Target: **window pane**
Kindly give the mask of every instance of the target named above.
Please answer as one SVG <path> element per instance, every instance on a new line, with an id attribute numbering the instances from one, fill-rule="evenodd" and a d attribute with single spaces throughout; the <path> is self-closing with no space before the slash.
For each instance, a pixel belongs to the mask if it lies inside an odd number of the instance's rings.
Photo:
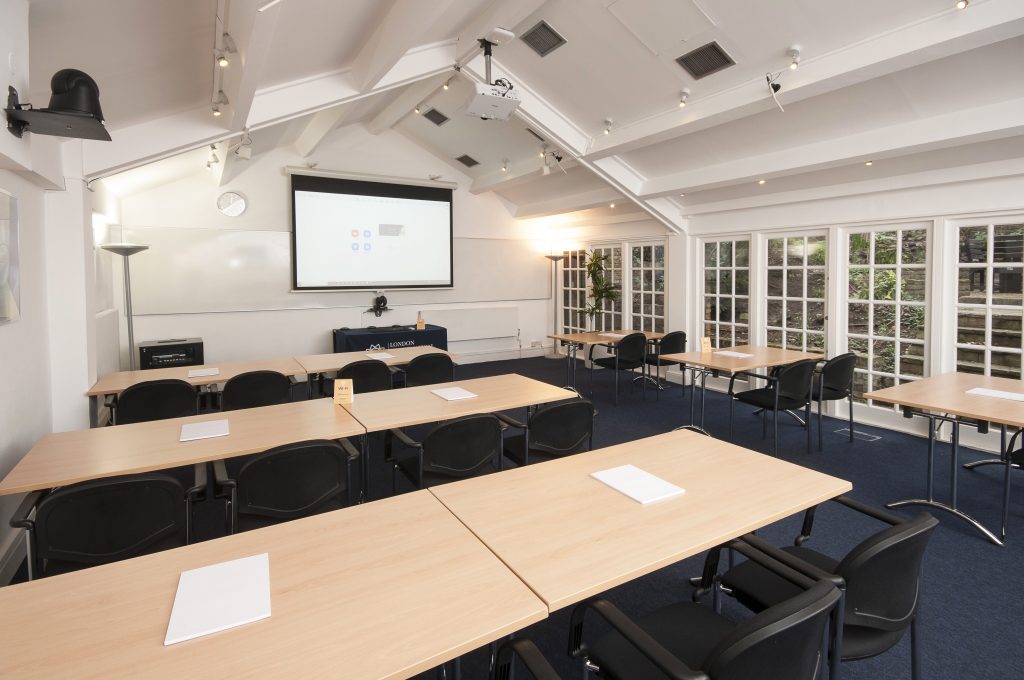
<path id="1" fill-rule="evenodd" d="M 664 267 L 664 246 L 658 245 L 654 247 L 654 266 L 660 268 Z"/>
<path id="2" fill-rule="evenodd" d="M 923 302 L 926 298 L 926 269 L 903 269 L 901 272 L 901 299 L 904 301 L 916 301 Z"/>
<path id="3" fill-rule="evenodd" d="M 768 239 L 768 255 L 767 253 L 768 266 L 782 266 L 784 263 L 784 247 L 785 239 L 781 238 Z"/>
<path id="4" fill-rule="evenodd" d="M 1001 305 L 1021 306 L 1022 296 L 1022 267 L 999 267 L 993 269 L 992 304 Z"/>
<path id="5" fill-rule="evenodd" d="M 895 333 L 895 305 L 874 305 L 874 323 L 873 334 L 877 336 L 893 337 Z"/>
<path id="6" fill-rule="evenodd" d="M 868 340 L 863 338 L 850 338 L 848 344 L 849 351 L 854 352 L 857 357 L 856 368 L 866 369 L 868 364 Z"/>
<path id="7" fill-rule="evenodd" d="M 781 348 L 782 346 L 782 331 L 778 330 L 768 330 L 766 337 L 768 347 Z"/>
<path id="8" fill-rule="evenodd" d="M 959 231 L 959 259 L 960 263 L 986 262 L 988 255 L 988 228 L 983 226 L 981 227 L 961 227 Z"/>
<path id="9" fill-rule="evenodd" d="M 993 310 L 991 320 L 991 343 L 995 347 L 1022 349 L 1022 317 L 1020 311 Z"/>
<path id="10" fill-rule="evenodd" d="M 926 315 L 926 307 L 917 305 L 900 305 L 900 337 L 908 339 L 924 339 L 925 335 Z"/>
<path id="11" fill-rule="evenodd" d="M 872 371 L 876 372 L 895 373 L 895 353 L 896 343 L 891 341 L 879 340 L 875 340 L 872 345 Z"/>
<path id="12" fill-rule="evenodd" d="M 738 269 L 735 273 L 735 295 L 749 295 L 749 290 L 748 280 L 749 276 L 749 270 L 745 269 Z"/>
<path id="13" fill-rule="evenodd" d="M 644 267 L 651 267 L 653 263 L 653 247 L 649 246 L 643 246 L 643 263 Z"/>
<path id="14" fill-rule="evenodd" d="M 825 324 L 825 302 L 808 302 L 806 306 L 806 328 L 813 330 L 824 330 Z"/>
<path id="15" fill-rule="evenodd" d="M 870 234 L 864 233 L 856 233 L 849 236 L 849 258 L 850 264 L 868 264 L 869 258 Z"/>
<path id="16" fill-rule="evenodd" d="M 807 342 L 806 350 L 814 352 L 824 352 L 825 348 L 825 343 L 824 334 L 809 332 L 806 335 L 806 344 Z"/>
<path id="17" fill-rule="evenodd" d="M 958 311 L 957 324 L 957 342 L 963 344 L 969 344 L 984 345 L 986 341 L 986 320 L 987 314 L 984 309 L 960 307 Z"/>
<path id="18" fill-rule="evenodd" d="M 848 333 L 868 334 L 870 329 L 869 326 L 869 305 L 865 303 L 849 303 L 848 308 Z"/>
<path id="19" fill-rule="evenodd" d="M 902 253 L 901 260 L 903 264 L 925 264 L 926 260 L 926 240 L 927 232 L 924 230 L 907 230 L 902 232 Z"/>
<path id="20" fill-rule="evenodd" d="M 743 298 L 737 297 L 735 300 L 735 321 L 749 324 L 748 298 Z"/>
<path id="21" fill-rule="evenodd" d="M 781 297 L 783 294 L 783 278 L 784 270 L 780 269 L 770 269 L 767 273 L 767 295 L 770 296 Z"/>
<path id="22" fill-rule="evenodd" d="M 732 282 L 732 270 L 719 270 L 719 293 L 725 295 L 730 295 L 733 293 Z"/>
<path id="23" fill-rule="evenodd" d="M 803 339 L 803 333 L 790 331 L 786 333 L 786 345 L 788 349 L 802 351 L 804 346 Z"/>
<path id="24" fill-rule="evenodd" d="M 735 267 L 749 267 L 749 241 L 735 241 Z"/>
<path id="25" fill-rule="evenodd" d="M 789 297 L 804 297 L 804 292 L 803 284 L 804 274 L 803 269 L 787 269 L 787 276 L 786 295 Z"/>
<path id="26" fill-rule="evenodd" d="M 726 267 L 732 266 L 732 242 L 728 241 L 723 241 L 718 244 L 719 248 L 719 259 L 718 257 L 719 266 Z"/>
<path id="27" fill-rule="evenodd" d="M 883 300 L 890 301 L 895 300 L 896 292 L 897 273 L 895 269 L 875 269 L 874 273 L 873 296 L 873 300 Z"/>
<path id="28" fill-rule="evenodd" d="M 865 300 L 869 298 L 869 270 L 865 268 L 851 268 L 849 271 L 849 295 L 850 299 Z"/>
<path id="29" fill-rule="evenodd" d="M 907 375 L 920 377 L 924 375 L 923 371 L 924 359 L 924 346 L 919 344 L 905 343 L 900 343 L 900 366 L 899 370 L 902 375 Z"/>
<path id="30" fill-rule="evenodd" d="M 854 394 L 854 400 L 861 403 L 866 403 L 862 396 L 862 395 L 871 390 L 871 377 L 866 373 L 858 371 L 854 374 L 853 390 Z"/>
<path id="31" fill-rule="evenodd" d="M 712 242 L 704 244 L 705 262 L 705 267 L 712 267 L 716 266 L 717 260 L 717 243 Z M 634 248 L 634 265 L 639 266 L 639 248 Z"/>
<path id="32" fill-rule="evenodd" d="M 735 332 L 734 345 L 744 345 L 749 343 L 749 330 L 747 326 L 737 325 L 735 328 Z"/>
<path id="33" fill-rule="evenodd" d="M 807 272 L 807 297 L 812 298 L 825 299 L 825 271 L 822 269 L 809 269 Z"/>
<path id="34" fill-rule="evenodd" d="M 823 236 L 807 237 L 807 265 L 812 266 L 824 266 L 826 263 L 826 238 Z"/>
<path id="35" fill-rule="evenodd" d="M 874 232 L 874 264 L 896 264 L 896 232 Z"/>
<path id="36" fill-rule="evenodd" d="M 986 280 L 987 270 L 984 268 L 960 268 L 958 278 L 958 302 L 963 303 L 986 304 Z"/>
<path id="37" fill-rule="evenodd" d="M 1007 262 L 1021 263 L 1024 258 L 1024 225 L 998 225 L 994 227 L 993 252 L 993 262 Z"/>
<path id="38" fill-rule="evenodd" d="M 977 350 L 971 349 L 957 348 L 957 371 L 967 373 L 984 374 L 984 364 L 985 354 L 984 350 Z"/>
<path id="39" fill-rule="evenodd" d="M 665 276 L 664 269 L 659 268 L 654 270 L 654 280 L 655 290 L 660 292 L 665 290 Z"/>
<path id="40" fill-rule="evenodd" d="M 717 292 L 717 276 L 715 270 L 706 270 L 704 274 L 704 293 L 713 293 Z M 635 281 L 639 279 L 639 274 L 634 272 Z"/>
<path id="41" fill-rule="evenodd" d="M 792 238 L 787 239 L 787 264 L 790 266 L 804 266 L 804 237 Z"/>
<path id="42" fill-rule="evenodd" d="M 1021 377 L 1021 354 L 1017 353 L 1009 353 L 992 351 L 991 356 L 991 375 L 994 376 L 1018 379 Z"/>
<path id="43" fill-rule="evenodd" d="M 803 327 L 803 301 L 788 301 L 786 304 L 786 324 L 787 328 L 797 329 Z"/>
<path id="44" fill-rule="evenodd" d="M 717 309 L 716 298 L 712 296 L 705 296 L 705 314 L 704 316 L 705 320 L 713 321 L 716 320 L 716 311 Z"/>
<path id="45" fill-rule="evenodd" d="M 767 303 L 767 320 L 767 326 L 782 327 L 783 303 L 781 300 L 769 300 Z"/>
<path id="46" fill-rule="evenodd" d="M 718 297 L 719 305 L 719 321 L 732 321 L 732 305 L 733 299 L 730 297 L 723 297 Z"/>

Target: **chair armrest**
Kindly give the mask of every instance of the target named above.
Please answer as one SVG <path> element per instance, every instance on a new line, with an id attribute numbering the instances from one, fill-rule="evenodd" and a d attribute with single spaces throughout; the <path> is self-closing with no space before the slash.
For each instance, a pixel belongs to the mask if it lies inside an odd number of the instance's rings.
<path id="1" fill-rule="evenodd" d="M 360 451 L 346 438 L 337 440 L 340 446 L 345 450 L 348 455 L 348 460 L 353 461 L 359 459 L 361 455 Z"/>
<path id="2" fill-rule="evenodd" d="M 412 439 L 399 428 L 393 428 L 388 431 L 407 447 L 422 449 L 422 444 Z"/>
<path id="3" fill-rule="evenodd" d="M 217 460 L 212 463 L 214 473 L 215 491 L 217 497 L 222 498 L 233 489 L 236 488 L 236 481 L 228 476 L 225 465 L 223 460 Z"/>
<path id="4" fill-rule="evenodd" d="M 577 658 L 585 654 L 586 648 L 582 641 L 582 633 L 584 618 L 587 611 L 593 611 L 600 616 L 642 654 L 664 673 L 674 680 L 709 680 L 706 674 L 691 669 L 667 650 L 656 640 L 619 610 L 610 601 L 596 596 L 578 604 L 571 613 L 569 651 L 572 657 Z"/>
<path id="5" fill-rule="evenodd" d="M 835 502 L 880 521 L 895 526 L 904 523 L 906 520 L 898 516 L 870 506 L 844 495 L 831 499 Z"/>
<path id="6" fill-rule="evenodd" d="M 20 528 L 30 530 L 34 528 L 34 520 L 29 519 L 29 516 L 39 501 L 45 493 L 44 491 L 33 491 L 25 496 L 25 497 L 19 505 L 9 523 L 12 528 Z"/>
<path id="7" fill-rule="evenodd" d="M 496 655 L 495 668 L 491 677 L 496 680 L 510 678 L 514 658 L 517 654 L 524 665 L 536 680 L 557 680 L 561 678 L 533 642 L 525 638 L 516 638 L 507 641 L 500 646 Z"/>
<path id="8" fill-rule="evenodd" d="M 745 376 L 762 379 L 767 381 L 771 384 L 777 381 L 777 378 L 769 375 L 762 375 L 752 371 L 739 371 L 734 373 L 733 373 L 730 379 L 728 390 L 728 394 L 731 395 L 734 393 L 734 384 L 737 378 L 741 376 Z"/>
<path id="9" fill-rule="evenodd" d="M 731 546 L 745 556 L 771 571 L 779 576 L 804 589 L 811 587 L 817 581 L 826 581 L 841 589 L 845 587 L 845 582 L 842 577 L 823 570 L 801 559 L 782 550 L 753 534 L 746 534 L 740 540 L 747 545 L 741 547 L 735 544 Z"/>
<path id="10" fill-rule="evenodd" d="M 208 483 L 208 463 L 199 463 L 194 465 L 194 484 L 186 490 L 186 497 L 191 500 L 195 501 L 204 499 Z"/>
<path id="11" fill-rule="evenodd" d="M 513 428 L 524 429 L 527 427 L 525 423 L 518 421 L 511 417 L 501 413 L 494 413 L 493 415 L 499 419 L 502 423 Z"/>

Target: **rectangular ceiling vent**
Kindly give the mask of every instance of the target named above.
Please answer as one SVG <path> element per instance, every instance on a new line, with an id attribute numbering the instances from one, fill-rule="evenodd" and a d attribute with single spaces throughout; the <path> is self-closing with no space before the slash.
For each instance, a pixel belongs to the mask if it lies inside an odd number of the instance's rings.
<path id="1" fill-rule="evenodd" d="M 562 45 L 566 43 L 565 39 L 550 27 L 547 23 L 542 20 L 522 35 L 521 39 L 541 57 L 544 57 Z"/>
<path id="2" fill-rule="evenodd" d="M 477 160 L 468 155 L 465 154 L 455 159 L 467 167 L 472 167 L 478 165 L 479 163 Z"/>
<path id="3" fill-rule="evenodd" d="M 720 71 L 735 64 L 734 60 L 715 42 L 711 42 L 677 58 L 676 62 L 682 67 L 696 80 Z"/>
<path id="4" fill-rule="evenodd" d="M 546 141 L 541 135 L 529 128 L 526 128 L 526 131 L 533 136 L 539 140 L 539 141 L 544 142 Z"/>
<path id="5" fill-rule="evenodd" d="M 423 113 L 423 117 L 438 126 L 442 125 L 450 119 L 434 107 Z"/>

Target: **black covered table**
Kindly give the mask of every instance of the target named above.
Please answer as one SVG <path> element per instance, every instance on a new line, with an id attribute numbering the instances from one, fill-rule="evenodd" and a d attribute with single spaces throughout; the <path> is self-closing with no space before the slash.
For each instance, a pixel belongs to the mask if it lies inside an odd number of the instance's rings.
<path id="1" fill-rule="evenodd" d="M 439 326 L 427 324 L 424 330 L 416 330 L 415 325 L 407 326 L 388 326 L 352 329 L 344 328 L 333 330 L 333 352 L 342 352 L 372 350 L 385 350 L 393 348 L 412 346 L 431 346 L 447 351 L 447 329 Z"/>

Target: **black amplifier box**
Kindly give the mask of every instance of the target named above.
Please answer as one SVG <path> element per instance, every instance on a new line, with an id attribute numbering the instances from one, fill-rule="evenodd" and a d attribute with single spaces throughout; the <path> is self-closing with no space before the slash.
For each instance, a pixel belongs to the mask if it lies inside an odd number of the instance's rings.
<path id="1" fill-rule="evenodd" d="M 144 370 L 149 369 L 199 365 L 204 364 L 203 343 L 202 338 L 188 338 L 186 339 L 172 339 L 141 342 L 138 347 L 140 368 Z"/>

